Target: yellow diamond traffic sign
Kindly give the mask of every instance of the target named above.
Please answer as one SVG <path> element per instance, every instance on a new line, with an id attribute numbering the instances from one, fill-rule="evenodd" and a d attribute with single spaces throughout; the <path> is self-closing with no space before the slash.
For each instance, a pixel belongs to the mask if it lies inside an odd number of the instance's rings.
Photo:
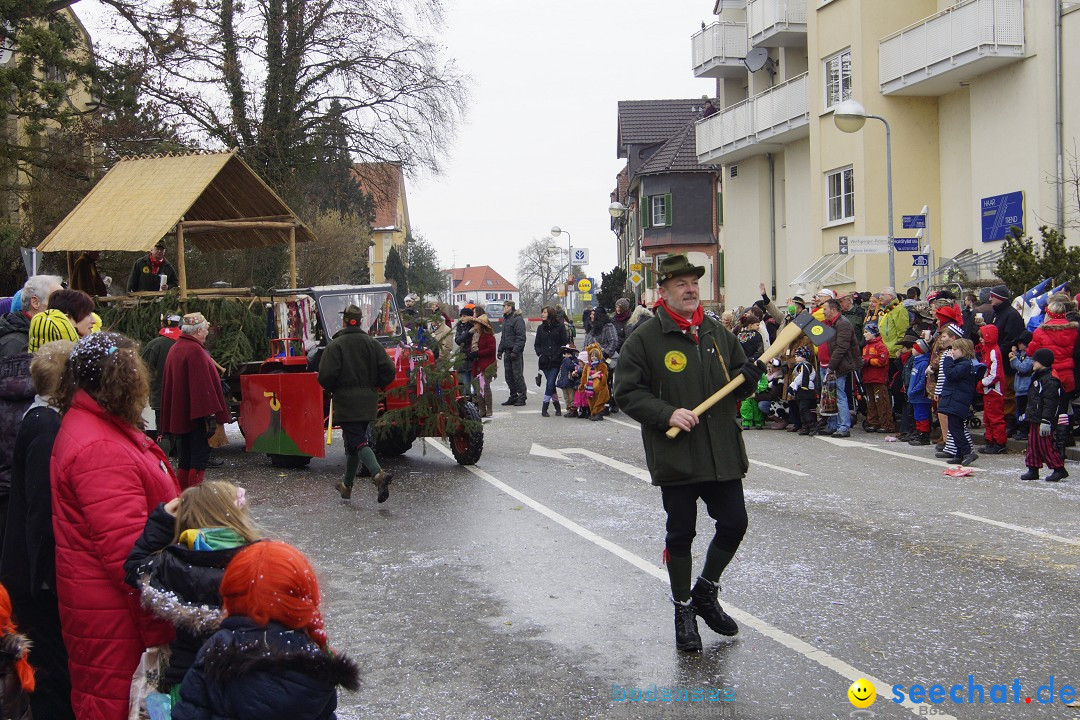
<path id="1" fill-rule="evenodd" d="M 632 284 L 636 285 L 640 285 L 644 281 L 644 277 L 636 269 L 630 273 L 629 278 Z"/>

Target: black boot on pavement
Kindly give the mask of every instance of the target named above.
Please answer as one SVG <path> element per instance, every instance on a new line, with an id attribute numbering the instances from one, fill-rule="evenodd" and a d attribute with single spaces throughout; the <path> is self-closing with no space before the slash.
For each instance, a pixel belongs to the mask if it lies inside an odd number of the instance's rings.
<path id="1" fill-rule="evenodd" d="M 727 636 L 733 636 L 737 634 L 739 629 L 735 621 L 722 609 L 717 600 L 717 596 L 720 586 L 701 577 L 700 576 L 691 592 L 692 603 L 694 610 L 714 632 Z"/>
<path id="2" fill-rule="evenodd" d="M 1027 472 L 1021 475 L 1020 478 L 1022 480 L 1038 480 L 1040 467 L 1036 467 L 1028 466 Z"/>
<path id="3" fill-rule="evenodd" d="M 1063 480 L 1069 476 L 1068 472 L 1063 468 L 1059 468 L 1053 469 L 1053 471 L 1050 475 L 1045 478 L 1046 481 L 1051 482 L 1057 482 Z"/>
<path id="4" fill-rule="evenodd" d="M 388 487 L 392 480 L 393 476 L 384 469 L 379 469 L 381 470 L 372 477 L 372 481 L 378 491 L 377 500 L 378 503 L 383 503 L 389 498 L 389 491 Z"/>
<path id="5" fill-rule="evenodd" d="M 542 409 L 541 413 L 542 417 L 548 417 L 550 416 L 548 411 L 549 407 L 549 402 L 544 401 L 542 405 Z"/>
<path id="6" fill-rule="evenodd" d="M 557 399 L 553 399 L 552 403 L 553 403 L 555 414 L 557 417 L 562 415 L 561 405 Z"/>
<path id="7" fill-rule="evenodd" d="M 915 433 L 915 434 L 908 442 L 909 445 L 916 446 L 930 446 L 930 438 L 929 433 L 919 433 Z"/>
<path id="8" fill-rule="evenodd" d="M 518 399 L 514 396 L 512 396 L 506 401 L 500 404 L 503 406 L 511 406 L 516 405 Z"/>
<path id="9" fill-rule="evenodd" d="M 697 628 L 695 608 L 691 602 L 683 604 L 673 600 L 675 608 L 675 633 L 677 649 L 684 652 L 700 653 L 702 649 L 701 639 Z"/>

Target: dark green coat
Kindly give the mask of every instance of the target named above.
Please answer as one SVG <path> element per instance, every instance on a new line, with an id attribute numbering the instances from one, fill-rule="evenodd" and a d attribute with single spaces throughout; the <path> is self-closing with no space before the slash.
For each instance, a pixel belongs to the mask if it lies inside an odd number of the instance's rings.
<path id="1" fill-rule="evenodd" d="M 148 342 L 142 349 L 142 357 L 150 372 L 150 398 L 149 403 L 151 408 L 158 410 L 161 406 L 161 389 L 166 359 L 169 352 L 177 341 L 169 336 L 159 335 Z"/>
<path id="2" fill-rule="evenodd" d="M 615 395 L 619 408 L 641 424 L 647 464 L 654 485 L 676 485 L 707 481 L 723 481 L 743 478 L 748 468 L 748 461 L 737 418 L 737 400 L 754 391 L 753 387 L 742 386 L 702 415 L 700 423 L 688 433 L 682 432 L 673 440 L 665 437 L 670 417 L 677 408 L 691 409 L 726 384 L 747 359 L 735 335 L 708 316 L 703 318 L 698 344 L 681 331 L 664 309 L 658 309 L 656 316 L 640 325 L 626 340 L 621 350 L 615 380 Z"/>
<path id="3" fill-rule="evenodd" d="M 396 373 L 394 364 L 383 346 L 358 327 L 345 327 L 336 334 L 322 354 L 319 365 L 318 381 L 325 389 L 333 394 L 333 419 L 334 423 L 351 422 L 371 422 L 377 418 L 378 389 L 388 386 L 394 380 Z"/>

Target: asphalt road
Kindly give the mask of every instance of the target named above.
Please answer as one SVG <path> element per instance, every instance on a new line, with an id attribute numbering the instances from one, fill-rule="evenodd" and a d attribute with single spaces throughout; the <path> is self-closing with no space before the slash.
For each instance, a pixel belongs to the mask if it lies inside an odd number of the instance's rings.
<path id="1" fill-rule="evenodd" d="M 1020 481 L 1022 455 L 981 456 L 972 477 L 948 477 L 930 452 L 855 431 L 847 442 L 772 431 L 747 431 L 744 436 L 753 465 L 744 483 L 751 529 L 722 582 L 721 602 L 743 626 L 737 639 L 721 639 L 699 622 L 706 650 L 701 656 L 685 656 L 674 650 L 672 612 L 661 558 L 665 523 L 658 490 L 648 483 L 638 428 L 624 413 L 596 422 L 541 416 L 539 396 L 531 395 L 527 407 L 500 410 L 485 426 L 485 453 L 475 468 L 458 467 L 438 440 L 418 441 L 406 455 L 386 463 L 395 475 L 389 502 L 377 505 L 374 488 L 358 484 L 352 502 L 342 502 L 332 489 L 345 465 L 338 433 L 328 455 L 302 470 L 276 470 L 261 456 L 244 454 L 239 439 L 219 452 L 226 465 L 207 475 L 245 485 L 255 518 L 273 535 L 298 545 L 320 570 L 330 643 L 360 661 L 364 678 L 361 692 L 340 694 L 340 718 L 558 718 L 721 717 L 750 719 L 871 717 L 1042 718 L 1080 719 L 1080 710 L 1061 701 L 1062 685 L 1080 689 L 1080 583 L 1080 465 L 1067 464 L 1074 477 L 1060 484 Z M 944 702 L 895 704 L 892 686 L 943 685 Z M 862 676 L 876 684 L 877 700 L 858 712 L 847 699 L 848 686 Z M 712 532 L 702 508 L 695 551 L 698 564 Z M 1036 692 L 1053 678 L 1054 702 L 1042 705 Z M 700 700 L 661 702 L 665 689 Z M 532 393 L 535 363 L 526 358 L 526 377 Z M 501 377 L 496 386 L 497 403 L 507 396 Z"/>

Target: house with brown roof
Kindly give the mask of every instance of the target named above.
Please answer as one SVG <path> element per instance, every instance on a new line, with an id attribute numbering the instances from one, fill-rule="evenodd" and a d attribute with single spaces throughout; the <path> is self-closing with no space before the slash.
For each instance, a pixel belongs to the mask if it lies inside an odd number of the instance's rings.
<path id="1" fill-rule="evenodd" d="M 498 304 L 510 299 L 520 308 L 520 290 L 489 266 L 475 266 L 467 265 L 463 268 L 452 268 L 446 271 L 450 278 L 451 294 L 451 302 L 460 307 L 470 302 L 478 306 L 486 306 L 493 303 Z"/>
<path id="2" fill-rule="evenodd" d="M 372 194 L 376 203 L 375 218 L 371 227 L 371 245 L 368 250 L 368 263 L 372 284 L 385 282 L 385 262 L 391 247 L 402 245 L 411 230 L 404 176 L 400 162 L 381 163 L 363 163 L 354 165 L 354 175 L 362 189 Z"/>
<path id="3" fill-rule="evenodd" d="M 654 271 L 660 261 L 669 254 L 686 253 L 692 262 L 707 268 L 701 282 L 701 298 L 705 303 L 722 301 L 723 264 L 720 246 L 723 220 L 720 208 L 721 178 L 716 166 L 700 164 L 697 159 L 694 122 L 702 117 L 705 101 L 701 99 L 673 99 L 669 100 L 625 101 L 618 102 L 617 157 L 627 159 L 627 165 L 616 178 L 616 188 L 610 198 L 629 208 L 623 217 L 614 221 L 613 228 L 619 237 L 620 265 L 629 269 L 629 265 L 642 264 L 644 281 L 635 291 L 648 302 L 655 299 Z"/>

